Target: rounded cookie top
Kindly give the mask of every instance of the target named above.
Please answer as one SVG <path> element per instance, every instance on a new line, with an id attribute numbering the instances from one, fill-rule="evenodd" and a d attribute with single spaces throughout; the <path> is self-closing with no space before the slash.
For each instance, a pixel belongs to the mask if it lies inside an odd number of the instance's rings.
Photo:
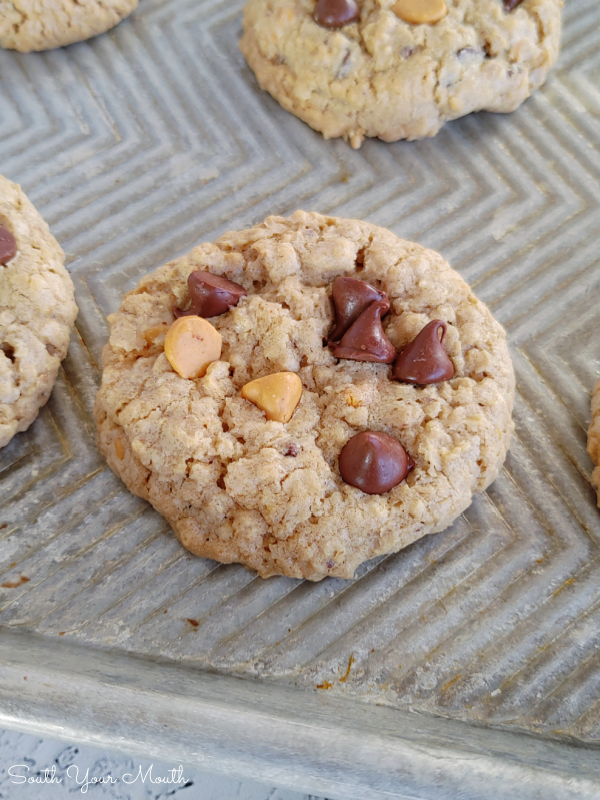
<path id="1" fill-rule="evenodd" d="M 240 562 L 264 575 L 281 574 L 318 580 L 328 575 L 349 578 L 360 563 L 379 554 L 396 551 L 428 533 L 444 529 L 497 475 L 510 441 L 514 378 L 503 329 L 455 271 L 437 254 L 371 224 L 298 211 L 289 218 L 272 217 L 251 229 L 227 234 L 156 270 L 124 297 L 120 310 L 109 318 L 111 333 L 103 354 L 103 376 L 95 407 L 100 446 L 112 467 L 132 491 L 148 500 L 170 521 L 182 543 L 194 553 L 228 563 Z M 340 275 L 355 276 L 390 295 L 391 308 L 382 323 L 394 347 L 403 347 L 433 318 L 448 323 L 444 345 L 456 368 L 453 380 L 422 387 L 392 381 L 392 365 L 336 359 L 324 342 L 333 323 L 332 281 Z M 165 336 L 174 320 L 173 308 L 184 308 L 188 301 L 187 277 L 195 270 L 209 271 L 242 285 L 247 292 L 234 308 L 210 320 L 222 337 L 222 353 L 201 378 L 187 379 L 174 372 L 164 351 Z M 407 478 L 384 494 L 366 494 L 342 480 L 337 463 L 343 447 L 355 434 L 369 430 L 390 435 L 401 443 L 415 463 Z M 241 390 L 251 380 L 283 372 L 297 373 L 303 385 L 302 397 L 289 422 L 270 421 L 257 406 L 242 397 Z"/>
<path id="2" fill-rule="evenodd" d="M 71 328 L 77 314 L 72 281 L 64 266 L 64 253 L 50 232 L 49 228 L 19 186 L 0 176 L 0 447 L 5 446 L 17 432 L 26 430 L 36 417 L 40 408 L 48 400 L 61 362 L 67 352 Z"/>
<path id="3" fill-rule="evenodd" d="M 595 466 L 592 475 L 592 484 L 597 491 L 598 495 L 598 505 L 600 508 L 600 378 L 595 384 L 593 389 L 591 403 L 591 410 L 592 416 L 588 431 L 587 451 L 591 458 Z"/>
<path id="4" fill-rule="evenodd" d="M 109 30 L 132 12 L 138 6 L 138 0 L 0 0 L 0 46 L 6 49 L 12 49 L 22 52 L 49 50 L 85 40 Z"/>
<path id="5" fill-rule="evenodd" d="M 558 56 L 561 22 L 560 16 L 561 0 L 523 0 L 509 12 L 502 0 L 446 0 L 447 14 L 435 24 L 411 24 L 394 13 L 407 0 L 358 0 L 360 19 L 335 30 L 315 22 L 315 0 L 249 0 L 245 9 L 243 37 L 240 46 L 261 87 L 271 93 L 280 104 L 329 138 L 343 136 L 358 148 L 365 137 L 378 137 L 386 141 L 434 136 L 445 122 L 475 111 L 513 112 L 545 79 Z"/>

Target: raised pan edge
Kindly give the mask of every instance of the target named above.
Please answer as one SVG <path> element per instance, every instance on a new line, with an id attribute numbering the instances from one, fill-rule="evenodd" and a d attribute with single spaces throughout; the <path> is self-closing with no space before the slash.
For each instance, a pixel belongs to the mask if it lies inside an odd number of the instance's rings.
<path id="1" fill-rule="evenodd" d="M 154 662 L 73 645 L 22 632 L 0 631 L 0 724 L 21 731 L 123 751 L 145 758 L 156 758 L 242 778 L 346 800 L 470 800 L 535 800 L 597 800 L 600 795 L 600 757 L 599 750 L 466 725 L 456 722 L 304 692 L 302 710 L 298 712 L 297 693 L 290 688 L 208 673 L 180 664 Z"/>

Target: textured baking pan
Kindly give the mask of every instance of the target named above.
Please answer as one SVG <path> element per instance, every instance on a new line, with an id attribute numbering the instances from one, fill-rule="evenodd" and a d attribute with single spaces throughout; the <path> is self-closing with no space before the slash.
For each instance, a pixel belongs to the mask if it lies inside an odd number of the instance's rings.
<path id="1" fill-rule="evenodd" d="M 600 367 L 600 16 L 598 0 L 570 0 L 564 9 L 563 54 L 547 85 L 511 116 L 480 114 L 449 124 L 434 140 L 388 145 L 370 140 L 356 153 L 341 141 L 326 142 L 260 91 L 238 52 L 241 4 L 192 0 L 143 0 L 137 12 L 107 36 L 60 51 L 25 56 L 0 50 L 0 173 L 22 184 L 66 250 L 80 311 L 72 346 L 51 399 L 33 427 L 0 452 L 0 723 L 169 758 L 345 798 L 470 798 L 600 798 L 600 523 L 585 445 L 591 387 Z M 239 566 L 225 566 L 188 556 L 153 509 L 127 492 L 97 454 L 91 414 L 108 314 L 142 274 L 216 234 L 299 208 L 368 219 L 442 252 L 507 328 L 517 377 L 516 434 L 503 472 L 450 529 L 360 568 L 354 581 L 326 580 L 317 585 L 281 578 L 262 581 Z"/>

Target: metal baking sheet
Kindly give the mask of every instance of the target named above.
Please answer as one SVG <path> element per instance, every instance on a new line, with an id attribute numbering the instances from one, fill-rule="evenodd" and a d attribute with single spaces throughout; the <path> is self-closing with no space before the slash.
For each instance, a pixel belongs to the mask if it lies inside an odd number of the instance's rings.
<path id="1" fill-rule="evenodd" d="M 61 50 L 28 56 L 0 50 L 0 172 L 23 186 L 65 249 L 80 311 L 70 351 L 50 401 L 30 431 L 17 436 L 0 456 L 0 724 L 104 744 L 343 798 L 478 798 L 517 797 L 557 798 L 600 798 L 600 517 L 589 481 L 592 465 L 585 453 L 590 391 L 600 367 L 600 7 L 596 0 L 570 0 L 565 8 L 562 56 L 546 85 L 511 116 L 479 114 L 448 124 L 434 140 L 389 144 L 369 140 L 356 152 L 340 141 L 325 141 L 260 90 L 238 51 L 241 1 L 143 0 L 134 15 L 107 35 Z M 517 377 L 516 432 L 502 475 L 450 529 L 359 568 L 355 581 L 328 579 L 317 585 L 279 577 L 264 582 L 238 565 L 224 566 L 188 555 L 149 505 L 130 495 L 97 453 L 91 413 L 109 314 L 142 274 L 217 234 L 300 208 L 369 220 L 442 252 L 507 329 Z"/>

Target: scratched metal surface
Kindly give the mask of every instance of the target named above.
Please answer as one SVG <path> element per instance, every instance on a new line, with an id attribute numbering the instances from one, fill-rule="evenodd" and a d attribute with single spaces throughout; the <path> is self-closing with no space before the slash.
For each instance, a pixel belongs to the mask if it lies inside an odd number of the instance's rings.
<path id="1" fill-rule="evenodd" d="M 0 173 L 22 184 L 67 252 L 80 312 L 70 351 L 50 401 L 33 427 L 0 452 L 0 626 L 114 651 L 184 661 L 193 666 L 296 687 L 298 693 L 320 691 L 490 726 L 594 744 L 600 742 L 600 517 L 589 481 L 592 466 L 585 453 L 590 391 L 600 366 L 600 7 L 596 0 L 570 0 L 564 10 L 563 54 L 547 85 L 511 116 L 475 115 L 448 125 L 435 139 L 411 144 L 369 141 L 356 153 L 341 141 L 326 142 L 260 91 L 237 50 L 241 4 L 214 0 L 143 0 L 137 12 L 110 34 L 53 53 L 22 55 L 0 50 Z M 152 508 L 130 494 L 106 467 L 96 448 L 91 413 L 108 314 L 142 274 L 218 233 L 300 207 L 367 219 L 440 251 L 471 284 L 508 331 L 517 378 L 516 435 L 500 478 L 451 528 L 393 555 L 361 566 L 354 581 L 326 580 L 317 585 L 281 578 L 262 581 L 239 566 L 223 566 L 187 555 Z"/>

